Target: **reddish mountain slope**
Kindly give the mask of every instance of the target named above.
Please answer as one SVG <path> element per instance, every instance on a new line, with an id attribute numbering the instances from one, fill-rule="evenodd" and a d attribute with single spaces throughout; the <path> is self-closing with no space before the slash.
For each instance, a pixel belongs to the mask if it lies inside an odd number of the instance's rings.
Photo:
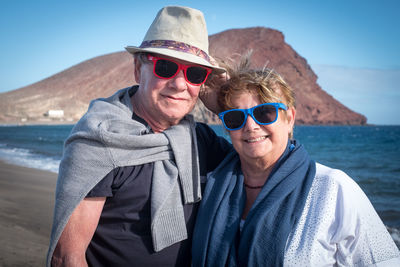
<path id="1" fill-rule="evenodd" d="M 299 124 L 366 124 L 366 117 L 352 111 L 340 103 L 320 88 L 320 86 L 316 83 L 317 77 L 308 64 L 306 60 L 299 55 L 292 47 L 285 43 L 283 34 L 278 31 L 266 28 L 257 27 L 253 28 L 229 30 L 216 35 L 210 36 L 210 54 L 223 58 L 231 57 L 236 54 L 242 54 L 251 49 L 253 50 L 252 61 L 255 67 L 261 67 L 266 66 L 274 69 L 281 74 L 291 87 L 295 90 L 297 103 L 297 115 L 296 122 Z"/>

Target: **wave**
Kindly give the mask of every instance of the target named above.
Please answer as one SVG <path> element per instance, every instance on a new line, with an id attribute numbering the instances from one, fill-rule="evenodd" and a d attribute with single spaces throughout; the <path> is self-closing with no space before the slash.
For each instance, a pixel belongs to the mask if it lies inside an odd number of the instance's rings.
<path id="1" fill-rule="evenodd" d="M 0 144 L 0 158 L 5 162 L 16 165 L 27 167 L 44 170 L 53 172 L 58 174 L 58 169 L 60 161 L 61 160 L 50 157 L 34 153 L 30 150 L 21 148 L 11 148 L 7 147 L 3 144 Z"/>

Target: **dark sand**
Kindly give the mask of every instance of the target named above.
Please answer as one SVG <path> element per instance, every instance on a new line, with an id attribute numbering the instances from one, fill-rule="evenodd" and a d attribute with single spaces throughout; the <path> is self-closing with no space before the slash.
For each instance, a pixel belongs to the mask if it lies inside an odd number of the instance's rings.
<path id="1" fill-rule="evenodd" d="M 57 177 L 56 173 L 49 172 L 12 165 L 0 161 L 0 238 L 1 242 L 0 251 L 0 266 L 45 266 L 45 261 L 50 235 L 52 221 L 54 201 L 54 195 Z"/>

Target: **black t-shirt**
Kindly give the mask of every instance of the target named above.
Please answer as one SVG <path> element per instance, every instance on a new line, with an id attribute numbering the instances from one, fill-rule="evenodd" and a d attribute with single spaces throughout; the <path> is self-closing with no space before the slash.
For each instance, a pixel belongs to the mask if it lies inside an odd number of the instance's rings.
<path id="1" fill-rule="evenodd" d="M 131 166 L 119 167 L 113 170 L 107 175 L 90 191 L 87 197 L 107 197 L 98 226 L 86 252 L 86 256 L 89 266 L 191 266 L 191 249 L 192 235 L 198 203 L 184 205 L 184 211 L 189 238 L 157 252 L 153 250 L 150 226 L 151 216 L 150 202 L 151 180 L 154 163 L 148 163 L 138 166 Z M 199 154 L 201 180 L 204 182 L 207 174 L 216 168 L 231 148 L 226 140 L 218 136 L 205 124 L 197 123 L 196 131 Z"/>

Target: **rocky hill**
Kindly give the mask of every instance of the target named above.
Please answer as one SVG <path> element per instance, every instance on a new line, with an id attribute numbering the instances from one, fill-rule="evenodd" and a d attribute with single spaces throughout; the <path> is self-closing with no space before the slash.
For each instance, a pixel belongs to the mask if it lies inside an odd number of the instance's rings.
<path id="1" fill-rule="evenodd" d="M 0 123 L 27 123 L 74 122 L 82 116 L 87 109 L 90 100 L 100 97 L 106 97 L 112 94 L 118 89 L 126 87 L 135 83 L 133 76 L 133 58 L 128 52 L 118 52 L 97 57 L 83 62 L 48 78 L 28 86 L 12 91 L 0 94 Z M 366 117 L 352 111 L 340 103 L 320 88 L 317 82 L 317 77 L 305 60 L 284 41 L 283 33 L 267 28 L 257 27 L 255 28 L 229 30 L 210 36 L 210 54 L 214 57 L 223 59 L 228 58 L 234 59 L 237 55 L 246 53 L 249 49 L 253 50 L 252 60 L 255 68 L 266 66 L 276 69 L 295 90 L 297 99 L 297 124 L 344 124 L 361 125 L 366 124 Z M 218 118 L 199 104 L 194 111 L 195 117 L 199 120 L 210 123 L 218 123 Z M 61 118 L 52 118 L 46 115 L 50 110 L 63 110 L 64 114 Z"/>

